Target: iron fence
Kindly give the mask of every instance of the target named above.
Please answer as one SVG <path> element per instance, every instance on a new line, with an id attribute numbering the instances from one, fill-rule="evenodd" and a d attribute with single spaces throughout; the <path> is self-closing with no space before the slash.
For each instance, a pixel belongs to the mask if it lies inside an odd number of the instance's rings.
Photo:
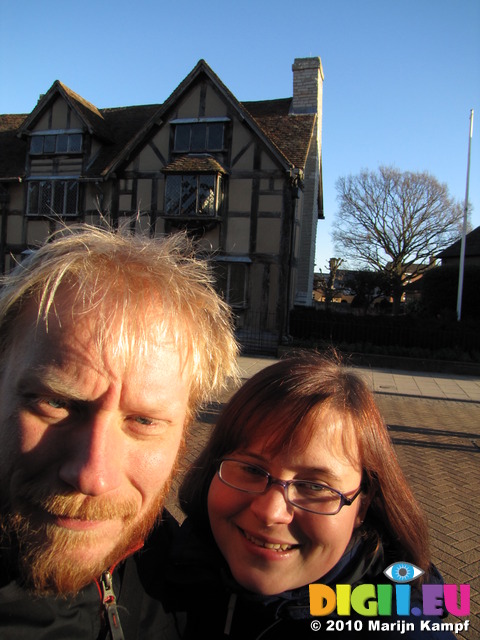
<path id="1" fill-rule="evenodd" d="M 474 326 L 450 323 L 443 325 L 435 319 L 387 316 L 363 317 L 329 313 L 313 310 L 294 310 L 290 317 L 290 334 L 295 338 L 330 343 L 335 345 L 350 344 L 360 348 L 370 345 L 378 347 L 395 347 L 416 350 L 426 350 L 434 352 L 453 350 L 461 351 L 467 354 L 480 354 L 480 333 Z"/>
<path id="2" fill-rule="evenodd" d="M 406 355 L 422 357 L 432 355 L 449 359 L 480 360 L 480 333 L 475 326 L 458 323 L 443 324 L 435 319 L 423 319 L 406 316 L 399 317 L 391 316 L 360 317 L 347 314 L 338 314 L 312 309 L 294 309 L 290 315 L 288 334 L 293 340 L 305 346 L 332 345 L 341 349 L 345 347 L 349 350 L 368 353 L 382 353 L 393 355 Z M 279 345 L 283 343 L 281 332 L 276 314 L 255 313 L 249 310 L 236 318 L 236 335 L 243 354 L 276 355 Z"/>
<path id="3" fill-rule="evenodd" d="M 242 353 L 249 354 L 276 355 L 280 339 L 280 332 L 277 326 L 277 319 L 276 314 L 272 314 L 256 313 L 249 310 L 247 313 L 236 317 L 236 336 L 241 348 Z"/>

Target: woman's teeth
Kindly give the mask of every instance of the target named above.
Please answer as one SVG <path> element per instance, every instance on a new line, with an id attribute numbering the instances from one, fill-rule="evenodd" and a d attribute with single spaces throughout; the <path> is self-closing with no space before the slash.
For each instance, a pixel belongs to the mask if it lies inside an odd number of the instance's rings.
<path id="1" fill-rule="evenodd" d="M 258 546 L 277 551 L 286 551 L 292 549 L 294 545 L 284 544 L 277 544 L 265 542 L 259 539 L 258 539 L 244 531 L 243 533 L 248 540 Z"/>

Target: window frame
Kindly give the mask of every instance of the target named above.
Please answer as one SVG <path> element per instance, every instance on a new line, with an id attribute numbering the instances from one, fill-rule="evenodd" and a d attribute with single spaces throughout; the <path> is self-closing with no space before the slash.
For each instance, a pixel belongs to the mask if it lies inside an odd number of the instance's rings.
<path id="1" fill-rule="evenodd" d="M 29 180 L 27 184 L 26 213 L 27 217 L 50 217 L 55 216 L 66 218 L 77 217 L 79 214 L 80 192 L 80 184 L 78 180 L 66 179 L 54 179 L 46 178 L 42 179 Z M 67 211 L 70 203 L 71 193 L 73 189 L 76 191 L 73 195 L 74 207 L 75 211 Z M 55 206 L 59 204 L 59 199 L 62 203 L 62 211 L 56 211 Z M 35 210 L 31 210 L 32 202 L 36 202 Z M 37 189 L 36 195 L 33 189 Z"/>
<path id="2" fill-rule="evenodd" d="M 165 217 L 179 219 L 209 220 L 221 217 L 223 204 L 224 180 L 221 173 L 204 173 L 186 172 L 184 173 L 169 173 L 166 177 L 165 183 L 164 212 Z M 202 213 L 199 205 L 202 187 L 201 180 L 207 178 L 213 178 L 213 213 Z M 195 181 L 195 213 L 189 212 L 185 205 L 188 195 L 187 189 L 193 178 Z M 169 194 L 169 184 L 171 185 L 174 180 L 180 180 L 180 188 L 176 188 L 180 195 L 177 200 L 176 213 L 174 207 L 169 203 L 169 199 L 171 192 Z"/>
<path id="3" fill-rule="evenodd" d="M 247 309 L 249 305 L 248 300 L 249 282 L 250 272 L 249 267 L 252 261 L 248 258 L 216 257 L 214 261 L 216 276 L 217 288 L 219 292 L 232 309 L 243 310 Z M 233 297 L 231 284 L 234 278 L 238 278 L 238 274 L 234 276 L 231 272 L 235 269 L 242 269 L 241 278 L 243 281 L 243 292 L 240 293 L 240 286 L 235 292 Z M 226 278 L 221 278 L 220 269 L 226 273 Z M 238 298 L 232 301 L 232 297 Z M 240 295 L 236 295 L 239 291 Z"/>
<path id="4" fill-rule="evenodd" d="M 173 120 L 169 123 L 174 127 L 173 138 L 173 153 L 202 153 L 204 152 L 217 153 L 225 151 L 226 137 L 226 125 L 231 119 L 222 117 L 216 118 L 206 118 L 187 119 L 179 119 Z M 221 127 L 221 145 L 210 144 L 210 133 L 211 129 Z M 194 144 L 195 135 L 201 128 L 205 128 L 204 139 L 203 144 Z M 183 129 L 184 134 L 183 139 L 188 139 L 188 144 L 183 143 L 181 146 L 178 139 L 179 133 Z M 187 137 L 185 134 L 185 130 L 189 127 L 189 133 Z M 218 134 L 213 137 L 217 138 Z"/>
<path id="5" fill-rule="evenodd" d="M 50 131 L 36 132 L 31 135 L 30 142 L 29 155 L 34 156 L 74 155 L 83 153 L 84 139 L 83 132 L 75 130 L 69 130 L 65 131 Z M 42 140 L 41 149 L 37 150 L 32 149 L 34 142 L 38 143 L 41 138 Z M 61 146 L 61 142 L 66 139 L 66 148 Z M 53 143 L 46 150 L 46 141 Z M 74 144 L 75 138 L 79 138 L 79 144 Z"/>

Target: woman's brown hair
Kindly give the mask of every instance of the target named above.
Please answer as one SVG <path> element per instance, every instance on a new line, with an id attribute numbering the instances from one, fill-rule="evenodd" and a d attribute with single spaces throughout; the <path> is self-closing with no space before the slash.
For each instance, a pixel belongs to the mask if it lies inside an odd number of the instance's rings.
<path id="1" fill-rule="evenodd" d="M 233 396 L 224 408 L 209 441 L 199 457 L 187 474 L 180 489 L 180 501 L 183 511 L 208 531 L 207 497 L 210 484 L 216 472 L 219 460 L 261 437 L 267 439 L 269 451 L 274 455 L 291 447 L 307 447 L 312 437 L 320 427 L 329 436 L 341 426 L 341 436 L 347 457 L 354 442 L 357 446 L 363 471 L 364 492 L 371 501 L 365 519 L 364 530 L 383 531 L 382 535 L 401 555 L 400 560 L 412 562 L 426 571 L 430 564 L 428 541 L 428 526 L 424 515 L 401 469 L 385 424 L 371 393 L 364 381 L 350 369 L 342 365 L 336 355 L 327 356 L 314 352 L 304 352 L 284 359 L 262 370 L 246 382 Z"/>

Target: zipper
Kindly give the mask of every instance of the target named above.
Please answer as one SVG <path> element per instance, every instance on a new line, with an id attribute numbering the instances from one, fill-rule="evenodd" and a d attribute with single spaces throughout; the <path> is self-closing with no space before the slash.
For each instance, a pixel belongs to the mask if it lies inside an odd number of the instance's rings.
<path id="1" fill-rule="evenodd" d="M 106 612 L 112 640 L 125 640 L 119 616 L 116 598 L 113 587 L 112 575 L 110 571 L 106 571 L 102 575 L 99 582 L 101 591 L 102 603 Z"/>
<path id="2" fill-rule="evenodd" d="M 225 623 L 224 632 L 224 636 L 229 636 L 230 634 L 232 623 L 235 608 L 237 599 L 237 595 L 235 593 L 231 593 L 228 604 L 227 614 Z"/>

